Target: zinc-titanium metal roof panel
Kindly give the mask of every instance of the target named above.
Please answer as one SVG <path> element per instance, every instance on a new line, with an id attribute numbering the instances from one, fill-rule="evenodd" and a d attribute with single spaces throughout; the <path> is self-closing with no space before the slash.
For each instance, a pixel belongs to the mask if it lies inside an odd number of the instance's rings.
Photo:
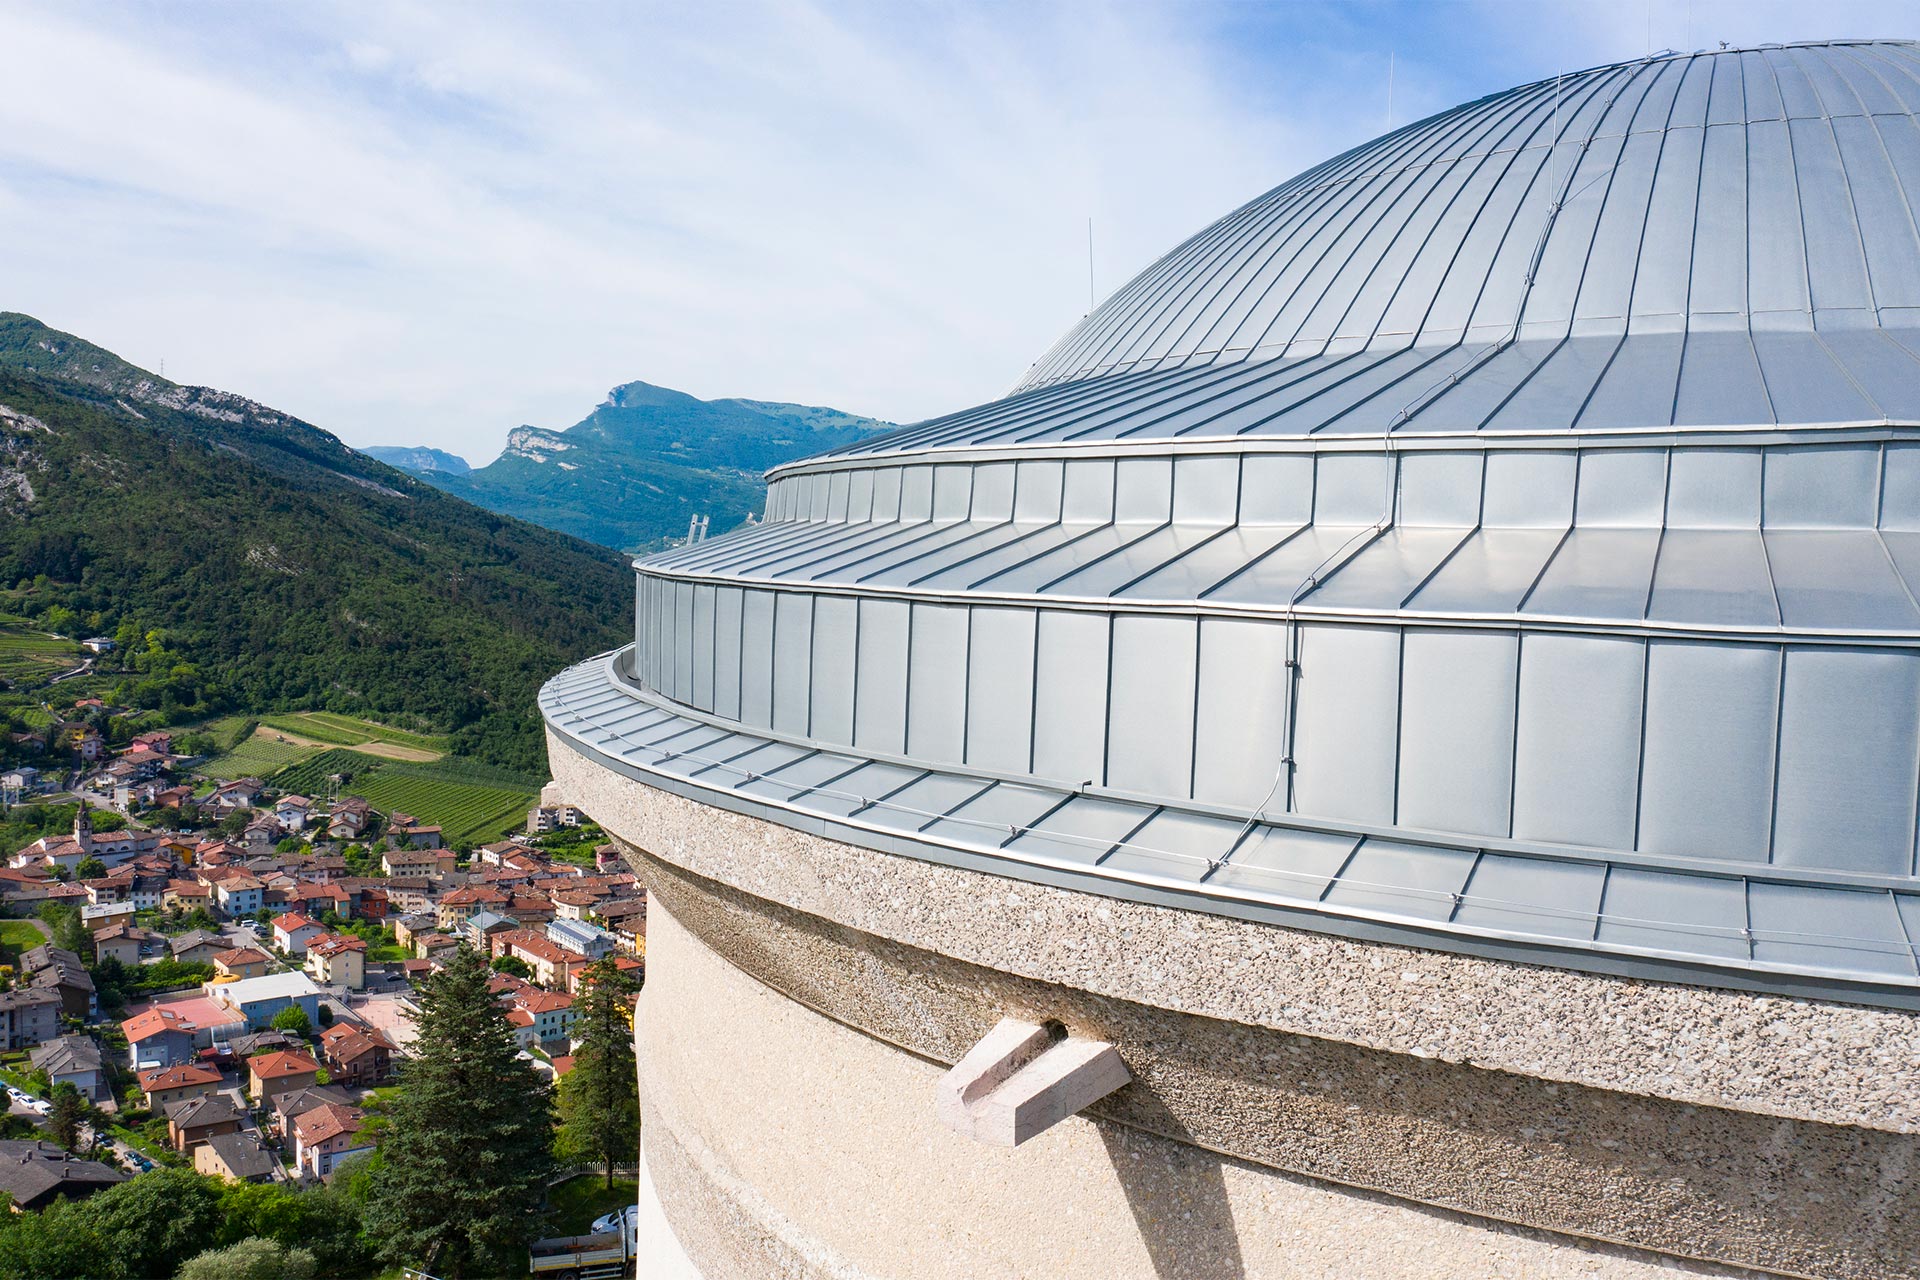
<path id="1" fill-rule="evenodd" d="M 981 779 L 953 774 L 930 773 L 858 814 L 860 820 L 908 832 L 918 832 L 978 794 L 991 784 Z M 994 846 L 994 840 L 976 840 L 989 848 Z"/>
<path id="2" fill-rule="evenodd" d="M 1513 745 L 1519 640 L 1509 632 L 1410 627 L 1404 636 L 1396 820 L 1411 828 L 1505 836 L 1512 807 Z"/>
<path id="3" fill-rule="evenodd" d="M 991 848 L 996 848 L 1058 806 L 1066 797 L 1056 790 L 1010 782 L 999 782 L 982 788 L 950 807 L 944 816 L 924 824 L 919 830 L 929 837 Z"/>
<path id="4" fill-rule="evenodd" d="M 759 775 L 776 771 L 812 753 L 809 749 L 786 743 L 763 742 L 722 762 L 691 771 L 688 777 L 738 789 Z"/>
<path id="5" fill-rule="evenodd" d="M 1205 599 L 1216 602 L 1285 605 L 1305 596 L 1316 576 L 1324 576 L 1363 547 L 1375 533 L 1369 526 L 1315 524 L 1275 547 L 1273 551 L 1202 594 Z"/>
<path id="6" fill-rule="evenodd" d="M 1593 936 L 1607 870 L 1600 864 L 1486 853 L 1481 856 L 1465 886 L 1462 902 L 1452 918 L 1455 924 L 1534 936 L 1589 939 Z"/>
<path id="7" fill-rule="evenodd" d="M 1576 419 L 1579 429 L 1596 429 L 1664 425 L 1672 421 L 1685 339 L 1681 334 L 1639 334 L 1623 342 Z"/>
<path id="8" fill-rule="evenodd" d="M 1192 600 L 1248 564 L 1259 559 L 1306 526 L 1302 525 L 1260 525 L 1232 528 L 1215 537 L 1197 541 L 1150 572 L 1113 593 L 1122 598 L 1149 600 Z"/>
<path id="9" fill-rule="evenodd" d="M 1849 891 L 1835 888 L 1752 881 L 1747 888 L 1755 960 L 1764 963 L 1782 963 L 1845 974 L 1881 976 L 1911 979 L 1916 975 L 1915 959 L 1892 896 L 1884 891 Z"/>
<path id="10" fill-rule="evenodd" d="M 1169 525 L 1138 538 L 1119 552 L 1077 569 L 1068 570 L 1045 584 L 1043 594 L 1103 598 L 1116 594 L 1136 580 L 1147 578 L 1212 539 L 1218 531 L 1190 526 Z"/>
<path id="11" fill-rule="evenodd" d="M 1645 615 L 1662 534 L 1658 529 L 1576 528 L 1568 534 L 1523 605 L 1524 614 L 1638 621 Z"/>
<path id="12" fill-rule="evenodd" d="M 857 757 L 827 752 L 814 751 L 783 765 L 757 770 L 760 776 L 738 785 L 736 789 L 746 794 L 767 798 L 783 803 L 791 803 L 802 793 L 813 789 L 851 772 L 866 762 Z M 737 766 L 744 761 L 731 762 Z"/>
<path id="13" fill-rule="evenodd" d="M 1318 607 L 1392 611 L 1397 610 L 1469 536 L 1469 529 L 1398 528 L 1389 531 L 1328 573 L 1302 598 L 1305 603 Z"/>
<path id="14" fill-rule="evenodd" d="M 1110 643 L 1111 683 L 1107 712 L 1106 784 L 1119 790 L 1179 798 L 1191 796 L 1192 785 L 1198 633 L 1197 619 L 1124 613 L 1113 619 Z"/>
<path id="15" fill-rule="evenodd" d="M 1774 411 L 1751 339 L 1744 327 L 1737 332 L 1693 331 L 1685 335 L 1684 357 L 1681 364 L 1672 421 L 1678 426 L 1767 425 L 1774 421 Z"/>
<path id="16" fill-rule="evenodd" d="M 1198 674 L 1194 720 L 1194 796 L 1202 802 L 1265 810 L 1284 804 L 1282 761 L 1285 751 L 1291 671 L 1288 665 L 1288 630 L 1276 622 L 1210 618 L 1200 621 Z"/>
<path id="17" fill-rule="evenodd" d="M 1031 829 L 1005 843 L 1010 852 L 1091 864 L 1100 863 L 1116 843 L 1124 839 L 1150 817 L 1154 810 L 1135 804 L 1078 795 L 1039 820 Z"/>
<path id="18" fill-rule="evenodd" d="M 1031 768 L 1035 653 L 1037 618 L 1035 610 L 981 606 L 972 609 L 967 676 L 966 760 L 973 768 L 1019 774 Z"/>
<path id="19" fill-rule="evenodd" d="M 1246 822 L 1164 809 L 1158 812 L 1107 857 L 1101 867 L 1111 873 L 1138 874 L 1199 882 L 1206 874 L 1210 864 L 1227 855 L 1246 830 Z"/>
<path id="20" fill-rule="evenodd" d="M 1453 917 L 1457 896 L 1463 889 L 1478 855 L 1467 850 L 1368 838 L 1352 855 L 1322 900 L 1331 905 L 1367 910 L 1412 918 L 1445 921 Z"/>
<path id="21" fill-rule="evenodd" d="M 1361 837 L 1348 834 L 1262 825 L 1255 826 L 1232 852 L 1230 860 L 1208 877 L 1207 883 L 1226 889 L 1317 902 L 1360 844 Z"/>
<path id="22" fill-rule="evenodd" d="M 1651 599 L 1646 615 L 1649 619 L 1712 626 L 1773 627 L 1781 623 L 1767 556 L 1759 531 L 1682 529 L 1668 528 L 1660 544 Z"/>
<path id="23" fill-rule="evenodd" d="M 843 817 L 855 814 L 905 788 L 910 784 L 927 776 L 926 770 L 884 762 L 870 762 L 817 788 L 800 794 L 794 802 L 810 810 Z"/>
<path id="24" fill-rule="evenodd" d="M 1912 649 L 1849 650 L 1818 646 L 1797 646 L 1786 650 L 1779 733 L 1779 759 L 1773 854 L 1775 864 L 1908 876 L 1914 873 L 1916 758 L 1920 756 L 1920 652 Z"/>
<path id="25" fill-rule="evenodd" d="M 1094 527 L 1087 525 L 1052 524 L 1022 533 L 1010 533 L 994 547 L 970 546 L 956 549 L 949 564 L 931 563 L 911 580 L 912 585 L 931 590 L 968 590 L 1011 568 L 1045 555 L 1092 533 Z"/>
<path id="26" fill-rule="evenodd" d="M 1848 422 L 1877 419 L 1881 412 L 1860 394 L 1852 380 L 1838 367 L 1816 335 L 1809 332 L 1775 332 L 1755 330 L 1753 339 L 1777 418 L 1781 422 Z"/>
<path id="27" fill-rule="evenodd" d="M 1790 627 L 1867 631 L 1911 631 L 1920 627 L 1920 616 L 1877 533 L 1871 530 L 1768 529 L 1765 535 L 1767 555 L 1783 621 Z"/>
<path id="28" fill-rule="evenodd" d="M 1645 949 L 1668 954 L 1697 954 L 1744 962 L 1750 959 L 1746 930 L 1746 885 L 1741 879 L 1700 876 L 1636 867 L 1614 866 L 1608 874 L 1597 940 L 1606 944 Z"/>
<path id="29" fill-rule="evenodd" d="M 1767 860 L 1774 808 L 1775 734 L 1780 715 L 1781 653 L 1777 646 L 1659 640 L 1649 641 L 1638 844 L 1644 852 L 1690 858 L 1721 858 L 1763 863 Z"/>
<path id="30" fill-rule="evenodd" d="M 1645 646 L 1639 639 L 1548 633 L 1526 635 L 1522 642 L 1517 726 L 1514 837 L 1551 843 L 1619 849 L 1632 847 L 1638 780 L 1637 755 L 1642 732 Z"/>
<path id="31" fill-rule="evenodd" d="M 1401 664 L 1401 634 L 1393 628 L 1317 624 L 1304 629 L 1296 688 L 1293 786 L 1295 811 L 1309 815 L 1375 823 L 1393 822 Z"/>
<path id="32" fill-rule="evenodd" d="M 1566 535 L 1564 529 L 1481 529 L 1472 534 L 1463 544 L 1404 605 L 1409 611 L 1443 613 L 1510 613 L 1517 610 L 1560 547 Z"/>

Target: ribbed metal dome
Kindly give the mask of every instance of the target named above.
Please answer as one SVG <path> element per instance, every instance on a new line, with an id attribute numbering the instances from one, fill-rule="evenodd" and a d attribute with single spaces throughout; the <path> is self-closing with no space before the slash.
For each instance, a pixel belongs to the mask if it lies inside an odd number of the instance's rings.
<path id="1" fill-rule="evenodd" d="M 1908 44 L 1873 41 L 1672 56 L 1588 70 L 1502 92 L 1410 125 L 1315 167 L 1215 223 L 1162 258 L 1072 331 L 1031 371 L 1030 386 L 1172 361 L 1194 362 L 1372 347 L 1529 337 L 1696 329 L 1862 327 L 1920 316 L 1920 243 L 1907 193 L 1920 186 L 1920 55 Z"/>
<path id="2" fill-rule="evenodd" d="M 855 453 L 1036 441 L 1665 427 L 1874 421 L 1920 412 L 1913 371 L 1920 321 L 1920 238 L 1909 194 L 1920 190 L 1920 53 L 1908 42 L 1848 42 L 1668 56 L 1583 71 L 1496 94 L 1405 127 L 1305 172 L 1201 231 L 1122 288 L 1035 364 L 1014 397 L 853 447 Z"/>
<path id="3" fill-rule="evenodd" d="M 1600 968 L 1920 1004 L 1920 238 L 1907 192 L 1920 190 L 1920 55 L 1908 44 L 1875 41 L 1667 56 L 1568 75 L 1470 103 L 1345 153 L 1233 213 L 1156 263 L 1069 334 L 1010 397 L 775 471 L 765 523 L 640 562 L 635 648 L 557 679 L 543 697 L 549 724 L 579 748 L 658 787 L 888 851 L 1305 927 Z"/>

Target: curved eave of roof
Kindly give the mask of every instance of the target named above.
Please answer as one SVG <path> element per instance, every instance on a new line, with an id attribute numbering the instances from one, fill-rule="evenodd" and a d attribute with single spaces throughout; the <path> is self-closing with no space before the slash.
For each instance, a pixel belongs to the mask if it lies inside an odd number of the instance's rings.
<path id="1" fill-rule="evenodd" d="M 1091 893 L 1373 940 L 1621 975 L 1684 981 L 1901 1008 L 1920 1008 L 1920 962 L 1908 931 L 1920 928 L 1920 895 L 1821 873 L 1751 870 L 1534 846 L 1480 844 L 1401 830 L 1243 814 L 1041 779 L 942 767 L 740 726 L 666 701 L 637 684 L 628 673 L 629 648 L 578 663 L 543 686 L 539 703 L 549 730 L 602 769 L 675 795 L 859 846 Z"/>

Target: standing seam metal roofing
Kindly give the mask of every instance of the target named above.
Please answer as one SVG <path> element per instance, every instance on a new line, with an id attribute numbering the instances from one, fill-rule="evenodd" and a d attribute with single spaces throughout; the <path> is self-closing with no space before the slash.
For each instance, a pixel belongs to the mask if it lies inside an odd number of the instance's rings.
<path id="1" fill-rule="evenodd" d="M 1907 193 L 1920 184 L 1920 55 L 1906 42 L 1839 43 L 1660 57 L 1557 77 L 1467 104 L 1335 157 L 1229 215 L 1156 262 L 1060 341 L 1012 396 L 774 471 L 765 523 L 640 562 L 635 647 L 556 677 L 541 698 L 550 728 L 611 769 L 705 802 L 903 854 L 1305 927 L 1594 968 L 1914 1005 L 1920 993 L 1920 237 Z"/>

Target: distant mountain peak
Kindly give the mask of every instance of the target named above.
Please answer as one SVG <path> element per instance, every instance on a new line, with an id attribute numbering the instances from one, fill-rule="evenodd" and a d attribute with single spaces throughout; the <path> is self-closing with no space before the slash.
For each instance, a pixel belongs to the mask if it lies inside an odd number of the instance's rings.
<path id="1" fill-rule="evenodd" d="M 471 470 L 470 464 L 462 457 L 439 449 L 421 446 L 367 446 L 360 451 L 390 466 L 418 475 L 430 472 L 464 475 Z"/>
<path id="2" fill-rule="evenodd" d="M 419 477 L 482 506 L 628 552 L 658 546 L 685 532 L 690 515 L 709 516 L 715 533 L 738 525 L 764 506 L 763 472 L 776 465 L 892 430 L 893 424 L 827 407 L 742 399 L 705 400 L 671 388 L 637 380 L 614 387 L 586 418 L 563 431 L 523 425 L 509 432 L 502 454 L 490 464 L 462 475 L 444 468 L 406 467 Z"/>
<path id="3" fill-rule="evenodd" d="M 612 387 L 601 406 L 607 408 L 638 408 L 652 406 L 678 406 L 707 403 L 685 392 L 638 380 Z"/>

